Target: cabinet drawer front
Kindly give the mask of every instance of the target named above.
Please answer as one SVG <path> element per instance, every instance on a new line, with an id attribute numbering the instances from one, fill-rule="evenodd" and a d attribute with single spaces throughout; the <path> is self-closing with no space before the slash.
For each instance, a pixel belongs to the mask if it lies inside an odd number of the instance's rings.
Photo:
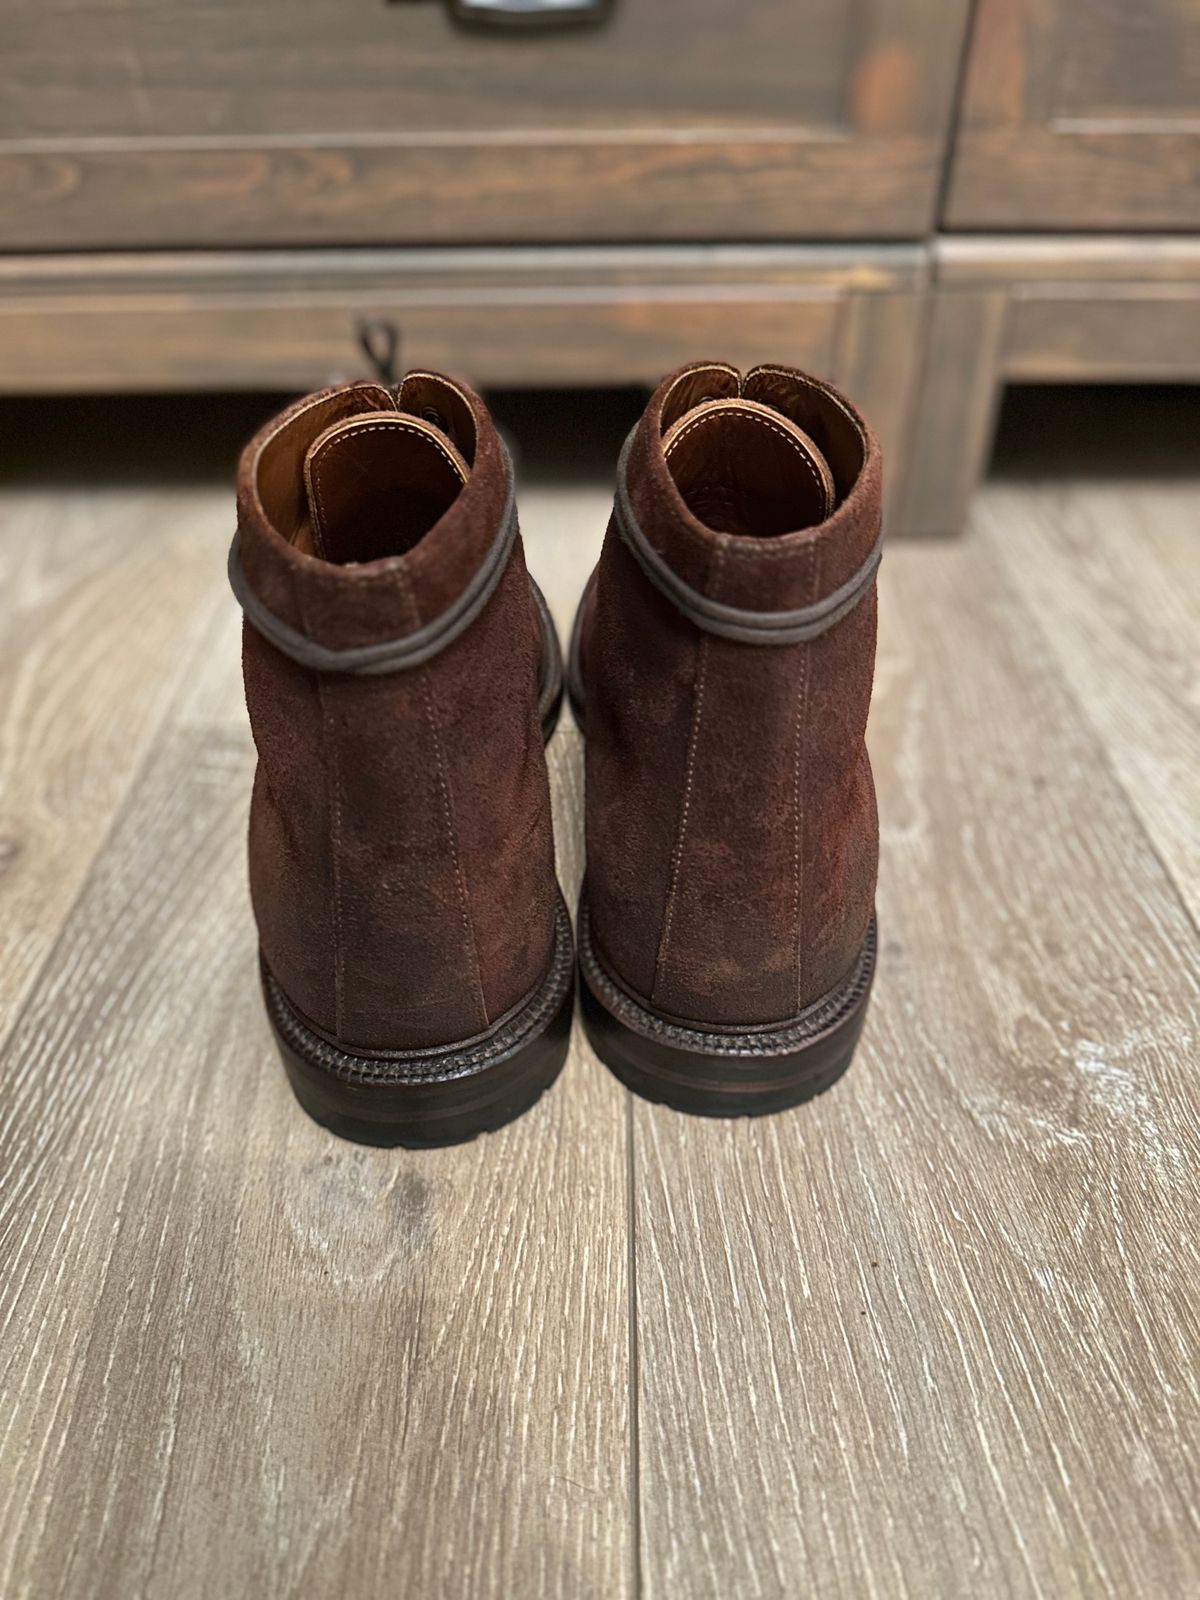
<path id="1" fill-rule="evenodd" d="M 313 251 L 29 257 L 0 260 L 0 373 L 9 392 L 64 392 L 195 388 L 303 390 L 359 374 L 366 365 L 355 334 L 360 319 L 388 317 L 400 331 L 400 364 L 457 371 L 480 386 L 618 384 L 653 386 L 672 368 L 703 356 L 748 366 L 780 361 L 834 378 L 862 406 L 883 442 L 893 489 L 905 460 L 902 434 L 920 335 L 927 269 L 924 252 L 912 246 L 706 249 L 676 246 L 653 249 L 598 247 L 547 250 Z"/>
<path id="2" fill-rule="evenodd" d="M 250 8 L 224 0 L 145 0 L 134 8 L 108 0 L 44 0 L 7 23 L 5 91 L 0 104 L 0 245 L 24 248 L 232 243 L 434 242 L 717 237 L 916 236 L 930 221 L 967 1 L 879 0 L 854 8 L 834 0 L 620 0 L 603 27 L 484 32 L 459 29 L 442 0 L 313 0 L 302 6 L 269 0 Z"/>
<path id="3" fill-rule="evenodd" d="M 1169 229 L 1200 226 L 1200 2 L 1192 0 L 1048 0 L 1043 4 L 1015 4 L 1010 0 L 981 0 L 970 48 L 963 103 L 945 219 L 950 228 Z"/>

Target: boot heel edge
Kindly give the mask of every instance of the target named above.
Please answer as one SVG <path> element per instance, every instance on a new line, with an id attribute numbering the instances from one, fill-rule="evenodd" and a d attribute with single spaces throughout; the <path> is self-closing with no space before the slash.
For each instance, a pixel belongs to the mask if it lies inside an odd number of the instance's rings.
<path id="1" fill-rule="evenodd" d="M 462 1143 L 506 1125 L 532 1107 L 558 1076 L 567 1057 L 573 1008 L 573 954 L 569 917 L 560 896 L 556 912 L 554 957 L 546 977 L 530 997 L 488 1032 L 457 1044 L 424 1051 L 397 1052 L 365 1057 L 335 1046 L 308 1027 L 291 1007 L 265 961 L 261 960 L 262 987 L 268 1018 L 293 1094 L 305 1112 L 329 1131 L 352 1142 L 387 1147 L 430 1148 Z"/>
<path id="2" fill-rule="evenodd" d="M 592 944 L 586 904 L 581 902 L 578 920 L 581 1021 L 595 1052 L 616 1077 L 639 1096 L 693 1115 L 724 1117 L 768 1115 L 804 1103 L 831 1088 L 850 1066 L 865 1020 L 874 975 L 877 941 L 874 917 L 855 965 L 835 989 L 794 1018 L 768 1027 L 716 1030 L 685 1026 L 656 1014 L 626 992 L 604 968 Z"/>

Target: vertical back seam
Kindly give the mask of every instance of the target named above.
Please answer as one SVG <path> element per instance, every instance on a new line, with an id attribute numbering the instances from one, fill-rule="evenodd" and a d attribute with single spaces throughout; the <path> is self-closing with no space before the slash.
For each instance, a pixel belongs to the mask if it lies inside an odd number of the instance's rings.
<path id="1" fill-rule="evenodd" d="M 802 644 L 801 689 L 797 699 L 794 764 L 794 911 L 795 935 L 796 1014 L 802 1009 L 804 985 L 804 933 L 805 917 L 804 894 L 805 889 L 804 854 L 806 817 L 805 797 L 807 770 L 807 753 L 805 745 L 811 680 L 811 643 Z M 808 544 L 808 580 L 805 599 L 810 604 L 818 586 L 820 551 L 817 540 Z"/>
<path id="2" fill-rule="evenodd" d="M 677 829 L 666 902 L 655 968 L 652 999 L 657 999 L 665 973 L 688 824 L 708 665 L 711 635 L 704 630 L 699 643 L 695 695 L 688 747 L 684 794 Z M 726 549 L 722 542 L 715 547 L 708 576 L 710 583 L 718 577 Z"/>
<path id="3" fill-rule="evenodd" d="M 471 955 L 472 969 L 480 1028 L 486 1027 L 489 1020 L 483 986 L 478 949 L 465 875 L 458 846 L 457 833 L 438 717 L 427 666 L 416 669 L 420 679 L 426 721 L 433 747 L 434 762 L 459 900 L 461 920 Z M 420 618 L 409 575 L 405 570 L 402 585 L 406 595 L 414 626 L 419 625 Z"/>

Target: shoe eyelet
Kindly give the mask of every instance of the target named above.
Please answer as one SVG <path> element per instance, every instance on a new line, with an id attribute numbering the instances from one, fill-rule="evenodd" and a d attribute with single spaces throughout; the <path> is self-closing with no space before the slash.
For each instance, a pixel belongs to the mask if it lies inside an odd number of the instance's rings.
<path id="1" fill-rule="evenodd" d="M 450 430 L 443 415 L 435 407 L 427 406 L 421 410 L 420 415 L 422 419 L 431 425 L 436 427 L 449 435 Z"/>

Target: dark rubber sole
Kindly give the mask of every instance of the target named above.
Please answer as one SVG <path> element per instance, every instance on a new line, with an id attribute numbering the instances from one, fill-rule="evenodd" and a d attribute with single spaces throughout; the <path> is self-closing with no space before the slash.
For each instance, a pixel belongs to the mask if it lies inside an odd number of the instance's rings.
<path id="1" fill-rule="evenodd" d="M 580 904 L 577 926 L 581 1014 L 586 1034 L 603 1063 L 627 1086 L 642 1097 L 691 1114 L 728 1117 L 765 1115 L 801 1104 L 832 1086 L 849 1066 L 863 1026 L 875 968 L 876 932 L 874 918 L 855 965 L 835 989 L 787 1022 L 743 1029 L 699 1028 L 659 1016 L 624 989 L 603 966 L 592 944 L 586 900 Z"/>
<path id="2" fill-rule="evenodd" d="M 316 1121 L 342 1138 L 365 1144 L 417 1148 L 461 1143 L 510 1122 L 530 1108 L 558 1076 L 567 1055 L 573 1005 L 573 950 L 568 913 L 560 895 L 556 911 L 554 954 L 546 977 L 532 994 L 485 1032 L 461 1042 L 428 1050 L 359 1055 L 345 1050 L 313 1031 L 294 1011 L 264 960 L 261 964 L 262 986 L 268 1015 L 292 1089 L 304 1110 Z"/>

